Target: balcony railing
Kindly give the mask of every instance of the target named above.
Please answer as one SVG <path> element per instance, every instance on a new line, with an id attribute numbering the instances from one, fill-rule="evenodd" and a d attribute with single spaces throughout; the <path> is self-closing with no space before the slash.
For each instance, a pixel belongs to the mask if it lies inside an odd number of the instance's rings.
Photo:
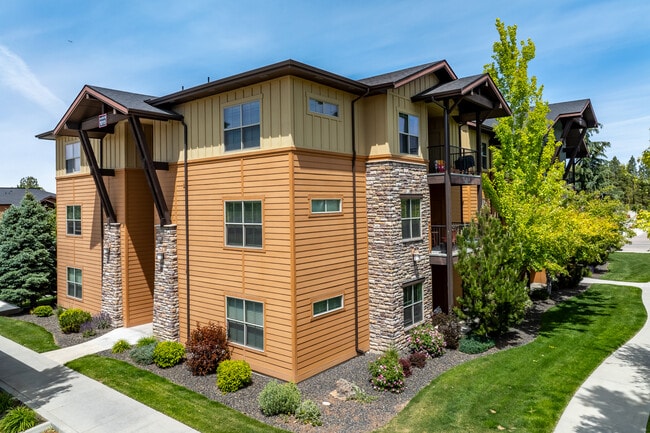
<path id="1" fill-rule="evenodd" d="M 447 255 L 447 234 L 445 225 L 432 225 L 431 230 L 432 242 L 431 255 Z M 469 224 L 452 224 L 452 233 L 451 242 L 453 255 L 457 254 L 457 239 L 462 231 Z"/>
<path id="2" fill-rule="evenodd" d="M 477 165 L 478 159 L 478 154 L 476 150 L 453 146 L 450 147 L 450 159 L 452 167 L 448 168 L 445 163 L 445 146 L 431 146 L 429 149 L 429 173 L 443 173 L 450 169 L 451 173 L 470 174 L 478 174 L 478 169 Z"/>

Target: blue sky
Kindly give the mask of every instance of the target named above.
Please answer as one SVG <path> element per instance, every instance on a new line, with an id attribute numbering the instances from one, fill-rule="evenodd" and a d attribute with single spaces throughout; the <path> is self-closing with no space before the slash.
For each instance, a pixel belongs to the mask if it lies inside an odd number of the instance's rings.
<path id="1" fill-rule="evenodd" d="M 518 40 L 532 39 L 538 52 L 528 71 L 544 86 L 544 98 L 550 102 L 590 98 L 603 129 L 594 139 L 612 142 L 608 155 L 627 162 L 631 156 L 638 157 L 650 144 L 650 2 L 638 0 L 473 0 L 449 2 L 383 0 L 363 1 L 212 1 L 174 0 L 141 1 L 3 0 L 0 15 L 0 145 L 4 151 L 0 163 L 0 186 L 15 186 L 23 176 L 35 176 L 46 190 L 55 191 L 53 142 L 34 139 L 35 135 L 53 128 L 85 83 L 158 96 L 206 82 L 290 58 L 351 78 L 357 79 L 445 58 L 459 77 L 481 73 L 485 64 L 491 62 L 492 44 L 498 37 L 494 23 L 498 17 L 507 25 L 518 25 Z"/>

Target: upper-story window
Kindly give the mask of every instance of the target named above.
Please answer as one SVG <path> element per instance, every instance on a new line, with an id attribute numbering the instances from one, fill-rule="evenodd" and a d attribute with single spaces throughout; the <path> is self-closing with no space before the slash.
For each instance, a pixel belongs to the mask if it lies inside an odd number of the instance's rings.
<path id="1" fill-rule="evenodd" d="M 66 235 L 81 235 L 81 206 L 77 205 L 72 205 L 70 206 L 66 206 Z"/>
<path id="2" fill-rule="evenodd" d="M 334 117 L 339 117 L 339 108 L 338 104 L 328 102 L 319 100 L 314 98 L 309 98 L 309 111 L 313 113 L 321 114 Z"/>
<path id="3" fill-rule="evenodd" d="M 481 157 L 482 169 L 488 169 L 489 167 L 489 158 L 488 147 L 487 143 L 482 143 L 481 146 Z"/>
<path id="4" fill-rule="evenodd" d="M 418 155 L 419 151 L 419 119 L 417 116 L 401 113 L 399 113 L 399 139 L 400 153 L 414 155 Z"/>
<path id="5" fill-rule="evenodd" d="M 66 173 L 75 173 L 80 171 L 80 142 L 66 144 L 65 149 L 65 157 Z"/>
<path id="6" fill-rule="evenodd" d="M 311 199 L 311 212 L 315 214 L 340 213 L 341 211 L 341 199 Z"/>
<path id="7" fill-rule="evenodd" d="M 227 201 L 225 204 L 226 246 L 262 248 L 262 201 Z"/>
<path id="8" fill-rule="evenodd" d="M 402 240 L 418 239 L 421 238 L 421 222 L 420 199 L 416 198 L 405 198 L 401 200 L 401 212 L 402 234 Z"/>
<path id="9" fill-rule="evenodd" d="M 224 134 L 225 150 L 229 151 L 260 147 L 260 101 L 253 101 L 246 103 L 224 108 Z"/>

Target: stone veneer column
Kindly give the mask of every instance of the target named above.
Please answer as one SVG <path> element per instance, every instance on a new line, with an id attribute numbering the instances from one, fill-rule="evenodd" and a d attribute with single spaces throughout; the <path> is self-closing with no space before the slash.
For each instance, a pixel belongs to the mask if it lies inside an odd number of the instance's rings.
<path id="1" fill-rule="evenodd" d="M 408 283 L 422 279 L 423 298 L 423 318 L 428 321 L 432 313 L 432 284 L 431 269 L 429 261 L 430 195 L 427 177 L 427 168 L 425 164 L 408 163 L 393 161 L 367 162 L 366 169 L 366 187 L 368 230 L 370 349 L 376 351 L 383 351 L 392 345 L 399 349 L 405 348 L 408 334 L 403 322 L 403 286 Z M 411 241 L 403 241 L 401 227 L 401 198 L 421 198 L 421 240 Z M 412 246 L 420 257 L 419 261 L 415 263 L 411 250 Z"/>
<path id="2" fill-rule="evenodd" d="M 124 323 L 123 320 L 123 302 L 122 279 L 121 256 L 121 224 L 117 223 L 105 223 L 102 251 L 103 268 L 102 269 L 102 290 L 101 311 L 108 314 L 111 319 L 111 325 L 114 327 L 122 327 Z"/>
<path id="3" fill-rule="evenodd" d="M 180 337 L 178 279 L 177 242 L 177 225 L 156 226 L 155 269 L 153 311 L 153 335 L 164 340 L 178 341 Z"/>

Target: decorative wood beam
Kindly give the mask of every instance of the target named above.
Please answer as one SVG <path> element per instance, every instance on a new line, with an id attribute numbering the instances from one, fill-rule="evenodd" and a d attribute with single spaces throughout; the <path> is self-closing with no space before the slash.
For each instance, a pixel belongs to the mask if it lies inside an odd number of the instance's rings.
<path id="1" fill-rule="evenodd" d="M 115 212 L 112 205 L 102 177 L 102 171 L 99 167 L 93 150 L 90 141 L 87 131 L 77 129 L 83 151 L 89 164 L 91 176 L 92 176 L 98 193 L 100 197 L 100 202 L 107 218 L 107 223 L 113 223 L 117 222 Z"/>
<path id="2" fill-rule="evenodd" d="M 142 163 L 146 178 L 157 210 L 161 225 L 168 225 L 171 223 L 170 214 L 156 173 L 156 169 L 146 144 L 146 140 L 139 117 L 131 114 L 128 119 Z"/>
<path id="3" fill-rule="evenodd" d="M 81 122 L 81 130 L 92 130 L 105 128 L 110 125 L 113 125 L 127 118 L 128 117 L 122 114 L 108 113 L 100 114 L 100 115 L 89 118 Z"/>
<path id="4" fill-rule="evenodd" d="M 168 171 L 169 169 L 169 165 L 167 162 L 157 161 L 153 161 L 154 168 L 157 170 Z"/>

